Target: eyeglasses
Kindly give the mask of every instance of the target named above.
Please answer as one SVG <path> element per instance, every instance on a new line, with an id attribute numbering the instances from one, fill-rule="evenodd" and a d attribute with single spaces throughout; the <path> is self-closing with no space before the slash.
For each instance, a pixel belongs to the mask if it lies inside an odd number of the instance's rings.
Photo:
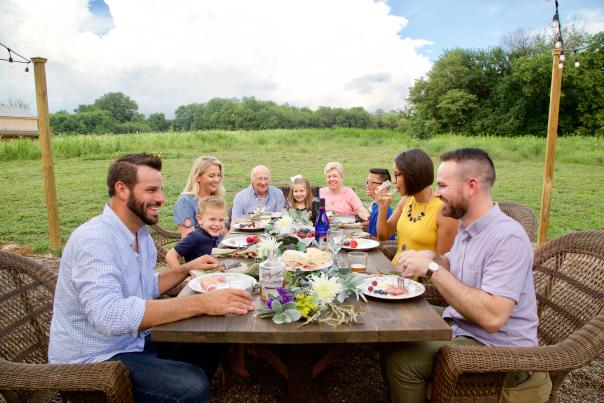
<path id="1" fill-rule="evenodd" d="M 373 184 L 380 185 L 384 182 L 378 182 L 372 181 L 368 179 L 365 182 L 365 186 L 369 186 Z"/>

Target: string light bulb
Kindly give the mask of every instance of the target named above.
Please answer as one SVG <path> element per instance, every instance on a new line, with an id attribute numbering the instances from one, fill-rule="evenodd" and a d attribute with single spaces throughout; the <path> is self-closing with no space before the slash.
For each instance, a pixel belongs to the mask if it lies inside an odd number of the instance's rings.
<path id="1" fill-rule="evenodd" d="M 574 64 L 575 67 L 578 68 L 580 67 L 580 63 L 579 60 L 576 60 Z"/>
<path id="2" fill-rule="evenodd" d="M 560 49 L 562 46 L 562 42 L 559 38 L 555 43 L 555 47 L 556 49 Z"/>
<path id="3" fill-rule="evenodd" d="M 559 17 L 557 13 L 553 16 L 551 27 L 555 34 L 559 32 Z"/>
<path id="4" fill-rule="evenodd" d="M 28 63 L 25 68 L 24 73 L 27 77 L 29 74 L 29 63 Z"/>
<path id="5" fill-rule="evenodd" d="M 558 65 L 559 69 L 563 69 L 564 65 L 561 61 Z"/>
<path id="6" fill-rule="evenodd" d="M 565 61 L 565 55 L 563 51 L 560 56 L 560 61 Z"/>

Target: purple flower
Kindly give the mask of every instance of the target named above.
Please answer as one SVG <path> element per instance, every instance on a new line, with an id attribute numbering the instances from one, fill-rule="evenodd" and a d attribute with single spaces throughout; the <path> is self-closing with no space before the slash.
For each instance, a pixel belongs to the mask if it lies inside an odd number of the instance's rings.
<path id="1" fill-rule="evenodd" d="M 285 288 L 280 287 L 276 289 L 279 295 L 279 298 L 269 298 L 266 302 L 267 307 L 272 310 L 272 305 L 273 301 L 277 300 L 282 305 L 283 305 L 289 302 L 293 301 L 293 295 L 290 291 Z"/>

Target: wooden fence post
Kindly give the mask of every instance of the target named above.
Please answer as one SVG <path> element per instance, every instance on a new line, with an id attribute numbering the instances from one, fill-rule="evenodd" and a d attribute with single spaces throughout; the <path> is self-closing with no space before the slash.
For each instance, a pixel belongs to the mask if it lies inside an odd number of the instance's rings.
<path id="1" fill-rule="evenodd" d="M 45 68 L 46 58 L 35 57 L 31 59 L 34 65 L 34 71 L 36 91 L 39 139 L 41 150 L 42 163 L 45 191 L 48 220 L 48 229 L 50 245 L 50 249 L 54 254 L 58 254 L 61 248 L 61 242 L 59 224 L 54 168 L 50 135 L 49 114 Z"/>
<path id="2" fill-rule="evenodd" d="M 549 216 L 551 204 L 551 196 L 553 184 L 553 180 L 555 156 L 555 149 L 557 137 L 559 115 L 561 86 L 562 74 L 562 70 L 559 66 L 560 60 L 561 49 L 554 49 L 553 54 L 553 62 L 548 123 L 544 174 L 543 187 L 541 201 L 540 219 L 539 222 L 537 244 L 542 244 L 547 240 Z"/>

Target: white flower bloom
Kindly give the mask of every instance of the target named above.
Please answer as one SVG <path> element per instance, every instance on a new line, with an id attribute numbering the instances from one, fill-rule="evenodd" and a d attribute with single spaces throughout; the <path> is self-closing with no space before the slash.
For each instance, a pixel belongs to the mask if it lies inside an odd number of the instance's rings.
<path id="1" fill-rule="evenodd" d="M 268 251 L 273 250 L 277 250 L 278 248 L 282 243 L 283 242 L 277 242 L 276 238 L 272 236 L 268 236 L 266 237 L 261 239 L 259 243 L 257 245 L 257 249 L 259 256 L 265 257 L 268 255 Z"/>
<path id="2" fill-rule="evenodd" d="M 313 275 L 310 278 L 312 292 L 316 295 L 318 303 L 322 305 L 327 304 L 333 302 L 334 298 L 342 291 L 342 286 L 338 281 L 337 277 L 330 277 L 323 273 L 322 272 L 319 276 Z"/>
<path id="3" fill-rule="evenodd" d="M 293 219 L 290 215 L 286 215 L 274 223 L 274 227 L 278 230 L 279 234 L 284 235 L 292 232 Z"/>

